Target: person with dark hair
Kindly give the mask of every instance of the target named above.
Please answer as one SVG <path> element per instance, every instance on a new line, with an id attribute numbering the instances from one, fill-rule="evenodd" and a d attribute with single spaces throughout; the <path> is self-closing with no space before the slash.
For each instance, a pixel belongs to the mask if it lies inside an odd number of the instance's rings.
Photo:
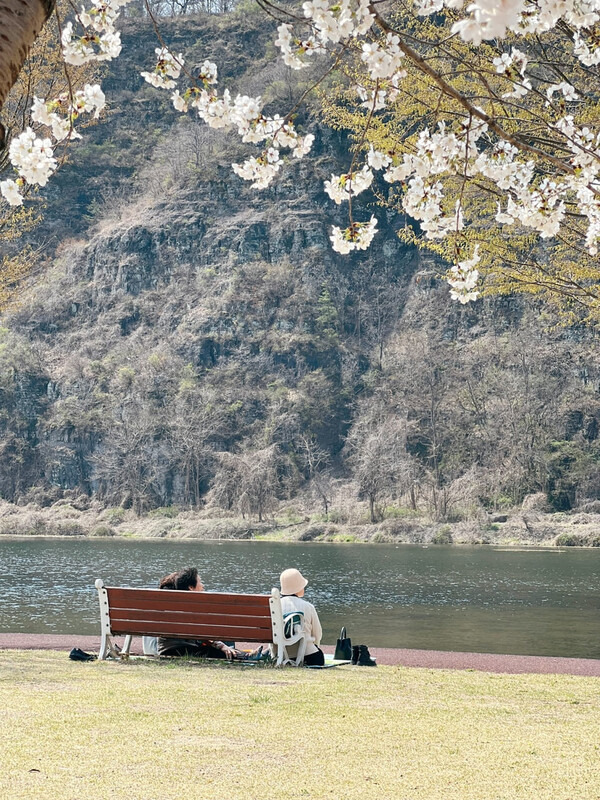
<path id="1" fill-rule="evenodd" d="M 199 579 L 198 570 L 194 567 L 188 567 L 180 571 L 172 573 L 162 578 L 159 584 L 160 589 L 190 590 L 195 591 L 203 591 L 204 587 Z M 197 588 L 199 584 L 201 588 Z"/>
<path id="2" fill-rule="evenodd" d="M 247 660 L 251 658 L 260 658 L 262 647 L 250 654 L 241 651 L 232 646 L 221 641 L 199 640 L 194 640 L 158 637 L 158 655 L 183 656 L 188 655 L 209 658 L 225 658 L 229 660 Z M 188 567 L 176 572 L 172 573 L 162 578 L 159 584 L 159 589 L 167 589 L 200 592 L 205 590 L 196 567 Z"/>

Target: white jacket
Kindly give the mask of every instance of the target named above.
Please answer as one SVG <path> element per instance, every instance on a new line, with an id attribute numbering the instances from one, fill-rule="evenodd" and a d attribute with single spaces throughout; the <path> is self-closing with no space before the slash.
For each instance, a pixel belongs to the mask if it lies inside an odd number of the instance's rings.
<path id="1" fill-rule="evenodd" d="M 307 643 L 305 654 L 308 655 L 316 652 L 322 637 L 322 628 L 318 615 L 314 606 L 304 599 L 293 595 L 281 596 L 281 601 L 282 613 L 285 620 L 286 615 L 297 612 L 303 614 L 303 630 L 307 635 L 306 639 Z M 297 654 L 298 643 L 287 648 L 289 654 L 292 658 Z"/>

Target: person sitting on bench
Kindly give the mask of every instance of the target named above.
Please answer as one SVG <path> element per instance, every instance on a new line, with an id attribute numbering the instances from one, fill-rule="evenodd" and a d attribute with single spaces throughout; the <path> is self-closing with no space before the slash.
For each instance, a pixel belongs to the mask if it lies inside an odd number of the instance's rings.
<path id="1" fill-rule="evenodd" d="M 281 604 L 284 621 L 288 618 L 293 621 L 298 617 L 296 624 L 300 624 L 307 635 L 307 641 L 304 659 L 304 665 L 311 666 L 324 666 L 324 653 L 319 647 L 322 635 L 322 628 L 318 615 L 314 606 L 304 599 L 305 588 L 308 582 L 298 570 L 291 568 L 283 571 L 280 576 L 281 594 Z M 298 650 L 298 644 L 288 646 L 288 652 L 291 657 L 295 657 Z"/>
<path id="2" fill-rule="evenodd" d="M 230 660 L 259 660 L 262 653 L 262 646 L 251 653 L 246 653 L 221 641 L 199 640 L 192 640 L 158 637 L 158 653 L 162 656 L 195 656 L 207 658 L 217 658 Z M 199 592 L 205 591 L 196 567 L 188 567 L 180 571 L 172 573 L 164 577 L 159 584 L 159 589 L 170 589 Z"/>

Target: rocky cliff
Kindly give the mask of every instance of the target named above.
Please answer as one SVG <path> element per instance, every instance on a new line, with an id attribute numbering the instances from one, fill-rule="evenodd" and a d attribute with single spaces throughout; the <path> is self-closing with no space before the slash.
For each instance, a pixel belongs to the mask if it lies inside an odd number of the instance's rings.
<path id="1" fill-rule="evenodd" d="M 600 496 L 598 435 L 600 378 L 593 331 L 554 328 L 554 321 L 513 298 L 488 299 L 465 309 L 451 303 L 434 258 L 401 244 L 395 232 L 405 221 L 379 210 L 380 230 L 370 251 L 344 258 L 332 252 L 327 238 L 330 225 L 344 221 L 322 190 L 322 180 L 341 168 L 347 148 L 343 136 L 322 126 L 307 110 L 301 122 L 317 134 L 312 158 L 290 166 L 268 191 L 252 192 L 229 167 L 245 151 L 235 139 L 175 114 L 164 95 L 144 84 L 138 73 L 153 50 L 151 25 L 134 19 L 125 30 L 127 60 L 117 61 L 104 81 L 114 107 L 74 150 L 72 159 L 49 189 L 46 223 L 35 235 L 45 241 L 47 269 L 16 309 L 5 316 L 0 347 L 0 496 L 10 501 L 51 503 L 68 490 L 141 512 L 157 507 L 206 505 L 262 518 L 282 503 L 296 502 L 325 515 L 364 499 L 372 520 L 404 508 L 440 519 L 464 517 L 518 503 L 529 492 L 544 492 L 555 509 L 567 509 Z M 219 63 L 232 87 L 262 92 L 273 104 L 302 91 L 297 78 L 272 59 L 263 17 L 240 13 L 172 21 L 162 26 L 166 39 L 191 62 L 209 57 Z"/>

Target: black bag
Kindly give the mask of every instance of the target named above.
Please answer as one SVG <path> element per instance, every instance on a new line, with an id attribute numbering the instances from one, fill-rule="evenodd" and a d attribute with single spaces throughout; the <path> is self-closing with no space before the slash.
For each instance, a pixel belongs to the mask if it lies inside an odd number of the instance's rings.
<path id="1" fill-rule="evenodd" d="M 342 626 L 340 636 L 337 640 L 334 656 L 334 660 L 344 660 L 351 661 L 352 655 L 352 650 L 351 639 L 346 637 L 346 628 Z"/>

